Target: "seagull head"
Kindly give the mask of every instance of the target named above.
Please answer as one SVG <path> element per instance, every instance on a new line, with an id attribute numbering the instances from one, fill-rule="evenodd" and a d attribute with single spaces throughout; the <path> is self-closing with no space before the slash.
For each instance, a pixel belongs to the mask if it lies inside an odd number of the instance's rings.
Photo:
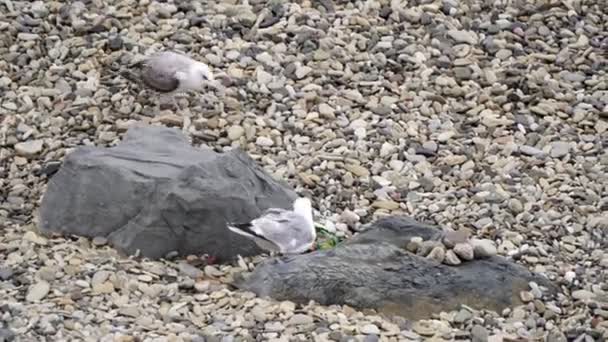
<path id="1" fill-rule="evenodd" d="M 206 64 L 199 62 L 194 65 L 193 70 L 194 74 L 197 78 L 198 81 L 203 85 L 208 82 L 213 82 L 214 78 L 213 74 L 210 69 Z"/>
<path id="2" fill-rule="evenodd" d="M 311 200 L 305 197 L 299 197 L 294 201 L 293 206 L 294 211 L 298 213 L 307 217 L 311 217 L 312 219 L 312 205 Z"/>

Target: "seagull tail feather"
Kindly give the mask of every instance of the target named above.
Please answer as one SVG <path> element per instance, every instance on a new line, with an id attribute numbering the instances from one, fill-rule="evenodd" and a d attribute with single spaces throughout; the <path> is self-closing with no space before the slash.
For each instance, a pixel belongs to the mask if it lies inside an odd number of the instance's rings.
<path id="1" fill-rule="evenodd" d="M 227 226 L 229 230 L 241 235 L 246 236 L 250 238 L 263 238 L 251 230 L 251 224 L 249 223 L 239 224 L 229 223 Z"/>

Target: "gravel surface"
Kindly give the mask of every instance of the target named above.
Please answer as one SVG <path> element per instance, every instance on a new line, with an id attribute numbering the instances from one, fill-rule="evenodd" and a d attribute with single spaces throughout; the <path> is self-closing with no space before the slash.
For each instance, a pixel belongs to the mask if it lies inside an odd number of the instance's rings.
<path id="1" fill-rule="evenodd" d="M 0 239 L 0 316 L 0 338 L 28 341 L 235 341 L 239 340 L 302 341 L 393 341 L 429 338 L 487 341 L 535 339 L 593 341 L 608 333 L 608 298 L 605 280 L 608 264 L 604 231 L 608 228 L 608 61 L 608 8 L 603 0 L 526 1 L 484 0 L 302 1 L 294 4 L 279 0 L 239 2 L 235 0 L 154 2 L 149 0 L 31 1 L 0 0 L 0 221 L 5 226 Z M 268 170 L 314 198 L 316 207 L 327 217 L 326 229 L 347 237 L 377 216 L 401 213 L 451 229 L 470 229 L 476 238 L 494 240 L 498 252 L 556 281 L 565 293 L 549 300 L 533 285 L 521 297 L 527 304 L 499 313 L 466 309 L 437 315 L 433 320 L 414 322 L 346 308 L 276 302 L 225 289 L 230 274 L 258 261 L 249 259 L 236 265 L 200 268 L 193 257 L 189 265 L 181 261 L 136 261 L 120 257 L 101 241 L 56 238 L 48 240 L 33 233 L 35 211 L 48 178 L 69 149 L 79 145 L 113 146 L 132 123 L 145 122 L 181 127 L 196 145 L 208 144 L 219 150 L 242 146 Z M 225 94 L 208 93 L 179 98 L 180 111 L 157 111 L 155 96 L 128 78 L 127 67 L 149 51 L 163 47 L 181 50 L 211 65 L 226 87 Z"/>

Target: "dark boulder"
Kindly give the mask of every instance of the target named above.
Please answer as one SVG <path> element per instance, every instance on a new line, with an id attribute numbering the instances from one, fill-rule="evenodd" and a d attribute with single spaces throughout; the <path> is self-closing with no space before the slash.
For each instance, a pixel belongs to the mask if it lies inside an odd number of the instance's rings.
<path id="1" fill-rule="evenodd" d="M 528 284 L 533 281 L 551 291 L 557 290 L 546 278 L 532 273 L 527 269 L 499 256 L 471 261 L 457 266 L 448 266 L 407 252 L 403 247 L 411 237 L 418 236 L 428 239 L 436 239 L 442 233 L 439 229 L 402 217 L 387 217 L 372 223 L 364 232 L 331 250 L 319 251 L 304 255 L 269 259 L 261 264 L 250 274 L 242 274 L 233 284 L 240 289 L 251 291 L 262 297 L 267 296 L 279 300 L 291 300 L 302 304 L 312 300 L 325 305 L 344 304 L 357 308 L 372 308 L 384 313 L 398 315 L 413 319 L 429 318 L 431 314 L 456 309 L 462 304 L 479 309 L 488 309 L 500 312 L 505 308 L 520 304 L 519 292 L 529 289 Z"/>
<path id="2" fill-rule="evenodd" d="M 113 148 L 78 147 L 66 157 L 58 172 L 51 178 L 41 204 L 39 229 L 42 234 L 70 234 L 89 237 L 105 236 L 115 248 L 127 254 L 134 254 L 139 250 L 140 255 L 149 258 L 159 258 L 176 251 L 178 255 L 209 254 L 221 262 L 232 260 L 238 255 L 247 256 L 263 253 L 261 249 L 247 238 L 231 232 L 226 227 L 226 221 L 245 222 L 254 218 L 270 207 L 289 208 L 297 195 L 285 185 L 274 180 L 240 149 L 218 154 L 209 148 L 198 149 L 191 146 L 184 135 L 177 129 L 143 125 L 130 128 L 122 142 Z"/>

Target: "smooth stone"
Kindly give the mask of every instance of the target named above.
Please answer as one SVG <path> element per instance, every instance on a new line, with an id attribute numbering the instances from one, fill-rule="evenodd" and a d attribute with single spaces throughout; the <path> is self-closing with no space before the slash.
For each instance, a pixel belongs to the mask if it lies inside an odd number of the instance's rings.
<path id="1" fill-rule="evenodd" d="M 520 152 L 525 155 L 538 157 L 546 155 L 545 154 L 545 152 L 537 148 L 530 146 L 526 145 L 522 145 L 519 149 Z"/>
<path id="2" fill-rule="evenodd" d="M 367 324 L 363 326 L 362 326 L 360 330 L 361 333 L 366 334 L 373 334 L 377 335 L 380 334 L 380 329 L 374 324 Z"/>
<path id="3" fill-rule="evenodd" d="M 472 342 L 487 342 L 489 337 L 489 333 L 487 329 L 485 327 L 475 324 L 471 330 L 471 336 Z"/>
<path id="4" fill-rule="evenodd" d="M 468 243 L 459 243 L 454 246 L 453 250 L 456 255 L 461 259 L 464 260 L 469 261 L 474 259 L 474 249 L 472 245 Z"/>
<path id="5" fill-rule="evenodd" d="M 444 263 L 448 265 L 456 266 L 462 263 L 461 261 L 453 250 L 448 250 L 445 255 Z"/>
<path id="6" fill-rule="evenodd" d="M 489 258 L 495 256 L 497 253 L 497 248 L 492 240 L 484 239 L 471 239 L 470 243 L 473 246 L 474 256 L 476 259 L 481 258 Z"/>
<path id="7" fill-rule="evenodd" d="M 241 126 L 232 126 L 228 128 L 227 133 L 228 138 L 233 141 L 240 139 L 245 133 L 245 129 Z"/>
<path id="8" fill-rule="evenodd" d="M 444 233 L 444 235 L 442 239 L 443 244 L 448 248 L 453 248 L 456 244 L 461 243 L 465 243 L 469 239 L 471 234 L 470 231 L 466 230 L 449 230 Z"/>
<path id="9" fill-rule="evenodd" d="M 454 322 L 458 323 L 462 323 L 466 322 L 472 318 L 473 316 L 472 312 L 470 310 L 464 309 L 462 309 L 458 311 L 458 312 L 454 317 Z"/>
<path id="10" fill-rule="evenodd" d="M 39 281 L 30 287 L 26 296 L 26 300 L 29 302 L 38 302 L 40 301 L 47 296 L 50 291 L 50 284 L 46 281 Z"/>
<path id="11" fill-rule="evenodd" d="M 285 326 L 303 325 L 310 324 L 314 323 L 314 319 L 310 316 L 305 314 L 294 314 L 294 315 L 290 317 Z"/>
<path id="12" fill-rule="evenodd" d="M 464 43 L 468 44 L 473 45 L 477 43 L 478 39 L 475 33 L 471 31 L 451 30 L 450 29 L 447 33 L 450 38 L 459 43 Z"/>
<path id="13" fill-rule="evenodd" d="M 270 147 L 274 145 L 274 141 L 271 139 L 267 137 L 263 136 L 259 136 L 256 140 L 256 145 L 263 147 Z"/>
<path id="14" fill-rule="evenodd" d="M 559 141 L 557 142 L 553 142 L 551 145 L 550 155 L 554 158 L 560 158 L 567 155 L 569 152 L 570 148 L 570 144 L 566 142 L 563 142 Z"/>
<path id="15" fill-rule="evenodd" d="M 43 147 L 43 140 L 32 140 L 15 144 L 14 147 L 17 154 L 24 157 L 33 157 L 37 155 L 42 151 Z"/>
<path id="16" fill-rule="evenodd" d="M 101 246 L 106 245 L 108 241 L 106 237 L 97 236 L 92 239 L 92 244 L 96 246 Z"/>
<path id="17" fill-rule="evenodd" d="M 587 290 L 581 289 L 582 290 L 577 290 L 573 291 L 571 295 L 573 299 L 584 301 L 595 299 L 596 295 L 592 292 Z"/>

